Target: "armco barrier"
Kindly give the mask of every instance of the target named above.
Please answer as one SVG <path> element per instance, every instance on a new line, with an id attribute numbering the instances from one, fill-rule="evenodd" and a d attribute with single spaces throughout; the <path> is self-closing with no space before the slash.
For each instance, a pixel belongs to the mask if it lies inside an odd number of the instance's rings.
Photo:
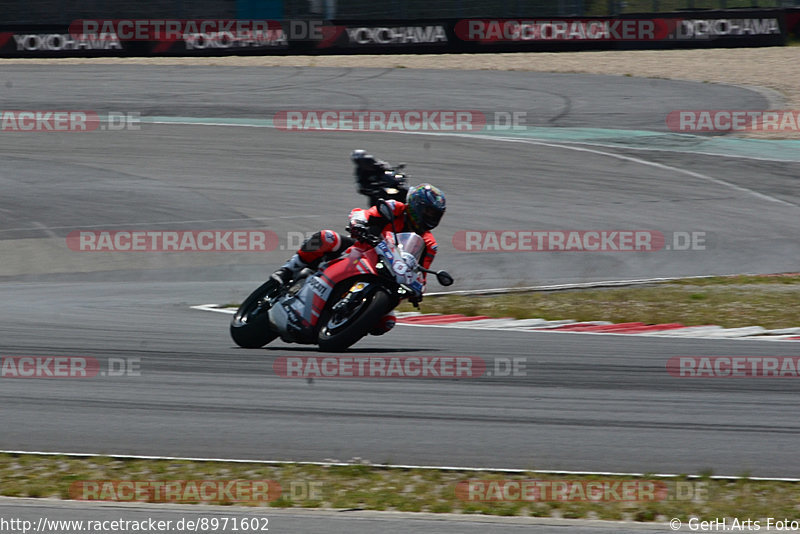
<path id="1" fill-rule="evenodd" d="M 510 19 L 381 20 L 361 21 L 259 21 L 270 30 L 239 34 L 234 31 L 190 31 L 177 33 L 167 39 L 161 34 L 139 39 L 126 38 L 123 32 L 81 33 L 77 22 L 65 27 L 48 25 L 0 26 L 0 57 L 175 56 L 328 54 L 459 53 L 683 48 L 776 46 L 785 44 L 788 33 L 800 29 L 800 9 L 774 9 L 770 10 L 739 10 L 627 15 L 616 17 L 581 17 Z M 309 29 L 314 31 L 298 32 L 292 24 Z"/>

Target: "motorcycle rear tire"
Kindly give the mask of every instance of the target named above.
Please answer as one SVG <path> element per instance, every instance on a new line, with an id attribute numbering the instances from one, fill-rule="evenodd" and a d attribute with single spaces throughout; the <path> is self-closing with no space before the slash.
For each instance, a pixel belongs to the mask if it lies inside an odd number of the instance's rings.
<path id="1" fill-rule="evenodd" d="M 242 348 L 260 348 L 274 340 L 279 335 L 270 329 L 268 314 L 268 307 L 259 307 L 259 303 L 267 294 L 276 289 L 277 281 L 273 280 L 268 280 L 252 293 L 247 298 L 241 305 L 232 319 L 230 325 L 230 334 L 234 342 Z"/>

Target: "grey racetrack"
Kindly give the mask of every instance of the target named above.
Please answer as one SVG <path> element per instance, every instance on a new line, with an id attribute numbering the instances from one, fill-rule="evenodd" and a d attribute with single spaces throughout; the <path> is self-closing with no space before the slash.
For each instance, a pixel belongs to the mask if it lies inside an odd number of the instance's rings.
<path id="1" fill-rule="evenodd" d="M 342 132 L 291 132 L 255 127 L 144 124 L 138 131 L 76 133 L 0 132 L 0 355 L 65 355 L 141 359 L 141 376 L 62 380 L 0 378 L 0 449 L 289 460 L 364 459 L 391 463 L 575 470 L 800 476 L 795 446 L 800 435 L 795 409 L 798 386 L 794 380 L 688 380 L 668 376 L 666 360 L 679 355 L 800 355 L 800 346 L 788 343 L 491 332 L 402 326 L 383 338 L 367 338 L 354 347 L 355 354 L 448 355 L 527 359 L 527 376 L 462 380 L 296 380 L 277 377 L 271 366 L 278 356 L 315 354 L 312 349 L 277 342 L 261 350 L 235 349 L 227 333 L 227 316 L 190 309 L 191 304 L 239 302 L 291 253 L 291 233 L 326 227 L 341 231 L 350 208 L 364 205 L 353 186 L 348 154 L 361 147 L 389 160 L 408 162 L 413 181 L 432 180 L 448 194 L 448 212 L 437 232 L 441 248 L 435 264 L 457 277 L 456 289 L 683 275 L 796 271 L 800 243 L 797 238 L 799 164 L 617 149 L 578 151 L 574 147 L 460 137 Z M 386 70 L 107 66 L 12 66 L 0 70 L 3 109 L 77 109 L 130 112 L 162 117 L 263 119 L 286 109 L 431 109 L 524 110 L 541 125 L 664 131 L 664 116 L 674 109 L 761 109 L 769 104 L 758 92 L 725 86 L 633 78 L 521 73 Z M 454 250 L 453 234 L 468 229 L 638 229 L 707 232 L 706 250 L 639 253 L 477 253 Z M 66 235 L 79 230 L 269 229 L 280 237 L 280 248 L 266 253 L 136 253 L 80 252 L 67 248 Z"/>

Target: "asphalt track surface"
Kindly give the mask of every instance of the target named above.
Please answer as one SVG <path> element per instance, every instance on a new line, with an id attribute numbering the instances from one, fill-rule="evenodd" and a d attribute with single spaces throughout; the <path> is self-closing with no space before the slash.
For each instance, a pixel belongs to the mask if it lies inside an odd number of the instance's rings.
<path id="1" fill-rule="evenodd" d="M 392 161 L 408 161 L 412 180 L 437 182 L 448 195 L 448 216 L 437 234 L 442 246 L 437 264 L 452 270 L 462 289 L 528 284 L 742 272 L 778 272 L 794 270 L 800 249 L 794 235 L 798 201 L 796 183 L 800 163 L 782 163 L 669 153 L 629 151 L 628 156 L 658 163 L 658 167 L 608 155 L 621 150 L 569 147 L 458 137 L 341 132 L 288 132 L 268 128 L 148 125 L 137 131 L 68 134 L 18 133 L 3 136 L 3 196 L 0 201 L 1 238 L 14 241 L 0 269 L 0 279 L 121 280 L 259 280 L 298 245 L 286 235 L 329 227 L 341 231 L 350 208 L 363 204 L 354 193 L 349 151 L 360 146 Z M 673 109 L 702 108 L 760 109 L 768 104 L 759 93 L 725 86 L 620 77 L 517 73 L 411 71 L 404 69 L 273 69 L 146 67 L 11 67 L 4 68 L 1 83 L 5 109 L 87 109 L 99 112 L 138 112 L 145 116 L 267 118 L 277 111 L 291 109 L 406 109 L 469 109 L 524 112 L 539 125 L 664 130 L 664 117 Z M 705 250 L 640 253 L 478 253 L 453 250 L 452 235 L 463 230 L 656 230 L 670 239 L 674 232 L 705 232 Z M 65 248 L 63 239 L 71 230 L 88 228 L 103 230 L 162 229 L 271 229 L 281 238 L 281 247 L 265 254 L 77 254 Z"/>
<path id="2" fill-rule="evenodd" d="M 448 193 L 448 212 L 439 231 L 440 251 L 436 264 L 457 276 L 455 289 L 680 275 L 797 270 L 798 164 L 656 152 L 602 149 L 592 152 L 539 144 L 439 136 L 329 132 L 283 132 L 269 128 L 217 127 L 194 125 L 144 125 L 140 131 L 77 133 L 3 133 L 0 154 L 0 354 L 140 358 L 142 376 L 65 380 L 2 380 L 0 391 L 0 449 L 292 460 L 352 459 L 411 464 L 607 471 L 747 473 L 764 476 L 800 476 L 797 454 L 796 382 L 789 380 L 692 380 L 669 377 L 664 365 L 676 355 L 800 355 L 800 346 L 781 343 L 496 332 L 400 327 L 384 338 L 367 338 L 354 347 L 354 354 L 470 356 L 527 359 L 527 375 L 456 380 L 298 380 L 278 378 L 271 368 L 275 357 L 316 354 L 307 348 L 276 343 L 263 350 L 237 350 L 227 336 L 227 316 L 189 309 L 190 304 L 238 302 L 290 253 L 281 248 L 267 253 L 87 253 L 68 250 L 64 237 L 75 229 L 271 229 L 279 235 L 283 249 L 292 248 L 286 232 L 308 232 L 323 227 L 342 228 L 349 209 L 362 204 L 352 185 L 349 151 L 360 146 L 392 161 L 408 161 L 413 180 L 432 180 Z M 407 70 L 5 66 L 0 74 L 3 109 L 80 109 L 142 113 L 147 116 L 264 118 L 277 110 L 311 108 L 524 110 L 544 121 L 538 125 L 664 130 L 664 115 L 675 109 L 758 109 L 767 106 L 764 96 L 741 88 L 633 78 L 521 73 L 411 71 Z M 463 229 L 645 229 L 707 232 L 707 250 L 640 253 L 469 253 L 453 250 L 452 235 Z"/>

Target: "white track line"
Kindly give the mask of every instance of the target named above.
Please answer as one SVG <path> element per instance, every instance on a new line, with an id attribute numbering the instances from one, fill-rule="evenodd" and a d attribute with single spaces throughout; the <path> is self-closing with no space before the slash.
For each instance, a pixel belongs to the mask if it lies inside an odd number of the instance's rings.
<path id="1" fill-rule="evenodd" d="M 737 341 L 741 340 L 798 343 L 796 339 L 787 339 L 798 334 L 789 334 L 785 336 L 771 335 L 757 335 L 729 337 L 722 335 L 692 335 L 689 331 L 684 335 L 665 333 L 670 331 L 658 331 L 637 334 L 608 332 L 583 332 L 552 330 L 532 327 L 528 328 L 499 327 L 474 325 L 474 320 L 461 322 L 438 324 L 422 324 L 398 322 L 397 326 L 421 328 L 438 328 L 465 329 L 477 331 L 517 332 L 555 334 L 568 334 L 588 336 L 622 336 L 630 338 L 641 337 L 650 337 L 675 340 L 676 339 L 701 339 L 718 341 L 723 340 Z M 202 311 L 207 311 L 233 315 L 237 311 L 231 308 L 221 308 L 216 304 L 203 304 L 189 307 Z M 690 330 L 697 327 L 686 327 L 678 330 Z M 584 323 L 596 322 L 598 321 L 580 321 Z M 722 331 L 722 327 L 717 327 Z"/>
<path id="2" fill-rule="evenodd" d="M 424 296 L 461 295 L 473 295 L 496 294 L 535 291 L 548 291 L 591 288 L 596 287 L 610 287 L 645 284 L 679 280 L 711 278 L 715 275 L 697 275 L 699 276 L 676 277 L 666 277 L 642 279 L 618 280 L 578 283 L 572 283 L 551 285 L 516 287 L 497 288 L 478 290 L 462 290 L 427 293 Z"/>
<path id="3" fill-rule="evenodd" d="M 691 155 L 698 155 L 716 157 L 731 158 L 783 163 L 796 163 L 796 160 L 792 160 L 744 155 L 699 151 L 689 151 L 676 149 L 633 146 L 624 146 L 588 140 L 576 141 L 557 141 L 566 145 L 554 145 L 569 149 L 571 145 L 583 145 L 622 150 L 664 152 Z M 373 133 L 440 136 L 452 136 L 468 138 L 482 138 L 496 140 L 510 140 L 531 141 L 537 143 L 556 143 L 547 139 L 535 138 L 506 138 L 481 134 L 463 134 L 452 132 L 425 132 L 403 131 L 359 130 L 334 130 L 319 129 L 313 131 L 328 131 L 346 133 L 361 133 L 368 132 Z M 207 126 L 257 128 L 277 129 L 274 125 L 266 124 L 252 124 L 209 122 L 175 121 L 143 121 L 142 124 L 189 126 Z M 690 137 L 701 137 L 690 134 L 675 134 Z M 653 131 L 654 135 L 663 135 L 663 132 Z"/>
<path id="4" fill-rule="evenodd" d="M 788 332 L 784 335 L 726 335 L 742 329 L 725 329 L 718 327 L 719 332 L 705 335 L 692 335 L 699 327 L 686 327 L 680 329 L 639 333 L 593 332 L 580 332 L 553 330 L 531 327 L 481 326 L 473 321 L 465 321 L 452 323 L 434 324 L 396 323 L 401 326 L 499 331 L 504 332 L 526 332 L 560 334 L 574 334 L 603 336 L 652 337 L 674 339 L 720 339 L 798 343 L 797 339 L 787 339 L 797 336 L 797 333 Z M 531 291 L 546 291 L 636 285 L 677 280 L 711 278 L 710 274 L 689 277 L 659 278 L 603 281 L 597 282 L 509 288 L 498 288 L 478 290 L 466 290 L 447 292 L 430 293 L 426 296 L 498 294 Z M 217 304 L 204 304 L 189 307 L 194 309 L 232 315 L 236 313 L 233 308 L 222 308 Z M 567 320 L 563 324 L 579 321 Z M 585 323 L 598 321 L 580 321 Z M 761 328 L 753 326 L 749 329 Z M 493 318 L 498 320 L 503 318 Z"/>
<path id="5" fill-rule="evenodd" d="M 742 480 L 796 482 L 800 482 L 800 478 L 744 477 L 740 476 L 714 475 L 707 477 L 700 475 L 689 475 L 669 473 L 652 473 L 595 471 L 548 470 L 539 470 L 508 468 L 487 468 L 398 464 L 370 464 L 346 462 L 321 462 L 278 460 L 259 460 L 241 459 L 142 455 L 108 454 L 65 452 L 10 450 L 0 450 L 0 454 L 48 456 L 99 457 L 129 459 L 183 461 L 243 463 L 270 465 L 284 465 L 289 464 L 328 467 L 366 466 L 375 468 L 398 469 L 409 469 L 478 472 L 495 472 L 521 474 L 531 473 L 536 474 L 591 476 L 617 476 L 667 478 L 688 478 L 692 479 L 707 478 L 721 480 Z"/>
<path id="6" fill-rule="evenodd" d="M 235 314 L 236 310 L 229 308 L 221 308 L 216 304 L 206 304 L 202 305 L 191 306 L 190 308 L 199 310 L 203 311 L 207 311 L 228 314 L 232 315 Z"/>
<path id="7" fill-rule="evenodd" d="M 486 139 L 499 139 L 509 142 L 513 142 L 529 144 L 554 148 L 560 148 L 599 155 L 636 163 L 642 165 L 675 172 L 683 174 L 729 188 L 743 193 L 748 194 L 760 199 L 793 207 L 799 207 L 794 204 L 729 182 L 700 173 L 677 167 L 649 161 L 640 158 L 593 149 L 582 147 L 560 145 L 562 144 L 532 140 L 513 138 L 494 138 L 487 136 L 475 136 Z"/>
<path id="8" fill-rule="evenodd" d="M 680 173 L 754 196 L 763 200 L 793 207 L 800 207 L 794 204 L 711 176 L 681 168 L 654 162 L 635 157 L 583 147 L 544 141 L 540 140 L 475 134 L 464 134 L 449 132 L 440 132 L 436 133 L 407 131 L 380 131 L 375 133 L 392 133 L 408 135 L 430 135 L 505 142 L 522 143 L 594 154 L 632 162 L 647 166 Z M 234 124 L 221 124 L 189 122 L 147 121 L 148 124 L 166 124 L 187 125 L 239 127 L 259 127 L 276 129 L 274 125 Z M 621 151 L 625 147 L 619 147 Z"/>
<path id="9" fill-rule="evenodd" d="M 544 328 L 521 328 L 517 329 L 505 327 L 469 327 L 470 320 L 462 323 L 428 324 L 404 323 L 398 321 L 397 326 L 401 326 L 421 328 L 440 328 L 463 329 L 478 331 L 541 333 L 555 335 L 559 334 L 563 335 L 600 336 L 623 336 L 629 338 L 645 337 L 652 338 L 659 338 L 675 340 L 680 339 L 709 340 L 719 341 L 723 340 L 736 341 L 760 341 L 798 343 L 796 339 L 787 339 L 792 335 L 786 336 L 756 335 L 729 337 L 714 335 L 680 335 L 663 333 L 673 330 L 640 333 L 594 332 L 586 332 L 548 329 Z M 231 310 L 231 314 L 236 313 Z M 693 327 L 685 327 L 688 329 Z"/>
<path id="10" fill-rule="evenodd" d="M 532 291 L 546 291 L 576 289 L 599 287 L 608 287 L 643 284 L 677 280 L 689 279 L 708 278 L 713 277 L 711 275 L 665 278 L 636 279 L 630 280 L 617 280 L 593 282 L 551 285 L 484 289 L 480 290 L 464 290 L 444 292 L 426 293 L 426 296 L 459 295 L 472 295 L 495 294 Z M 190 308 L 199 310 L 229 314 L 233 314 L 236 312 L 230 308 L 220 308 L 218 304 L 205 304 L 190 306 Z"/>
<path id="11" fill-rule="evenodd" d="M 653 337 L 660 337 L 672 339 L 688 339 L 739 340 L 743 339 L 752 340 L 781 341 L 783 337 L 773 336 L 766 334 L 762 335 L 734 336 L 729 337 L 710 335 L 706 336 L 696 335 L 689 335 L 681 336 L 664 332 L 676 332 L 683 329 L 668 330 L 639 333 L 593 332 L 571 331 L 545 327 L 525 327 L 519 328 L 484 326 L 469 326 L 473 321 L 456 322 L 437 324 L 397 323 L 398 326 L 410 326 L 424 328 L 448 328 L 467 329 L 479 331 L 521 332 L 532 333 L 563 334 L 569 334 L 597 336 Z M 600 321 L 571 321 L 577 323 L 597 323 Z M 726 331 L 722 327 L 718 327 L 721 332 Z M 690 329 L 696 327 L 684 327 Z"/>
<path id="12" fill-rule="evenodd" d="M 676 149 L 633 146 L 625 146 L 617 144 L 589 141 L 569 141 L 563 140 L 557 142 L 573 145 L 583 145 L 611 149 L 635 151 L 658 152 L 667 152 L 665 153 L 715 157 L 719 157 L 748 160 L 763 162 L 786 163 L 798 163 L 797 159 L 783 159 L 763 157 L 748 155 L 729 154 L 713 152 L 680 150 Z M 531 140 L 547 142 L 552 142 L 545 139 L 530 138 Z"/>

